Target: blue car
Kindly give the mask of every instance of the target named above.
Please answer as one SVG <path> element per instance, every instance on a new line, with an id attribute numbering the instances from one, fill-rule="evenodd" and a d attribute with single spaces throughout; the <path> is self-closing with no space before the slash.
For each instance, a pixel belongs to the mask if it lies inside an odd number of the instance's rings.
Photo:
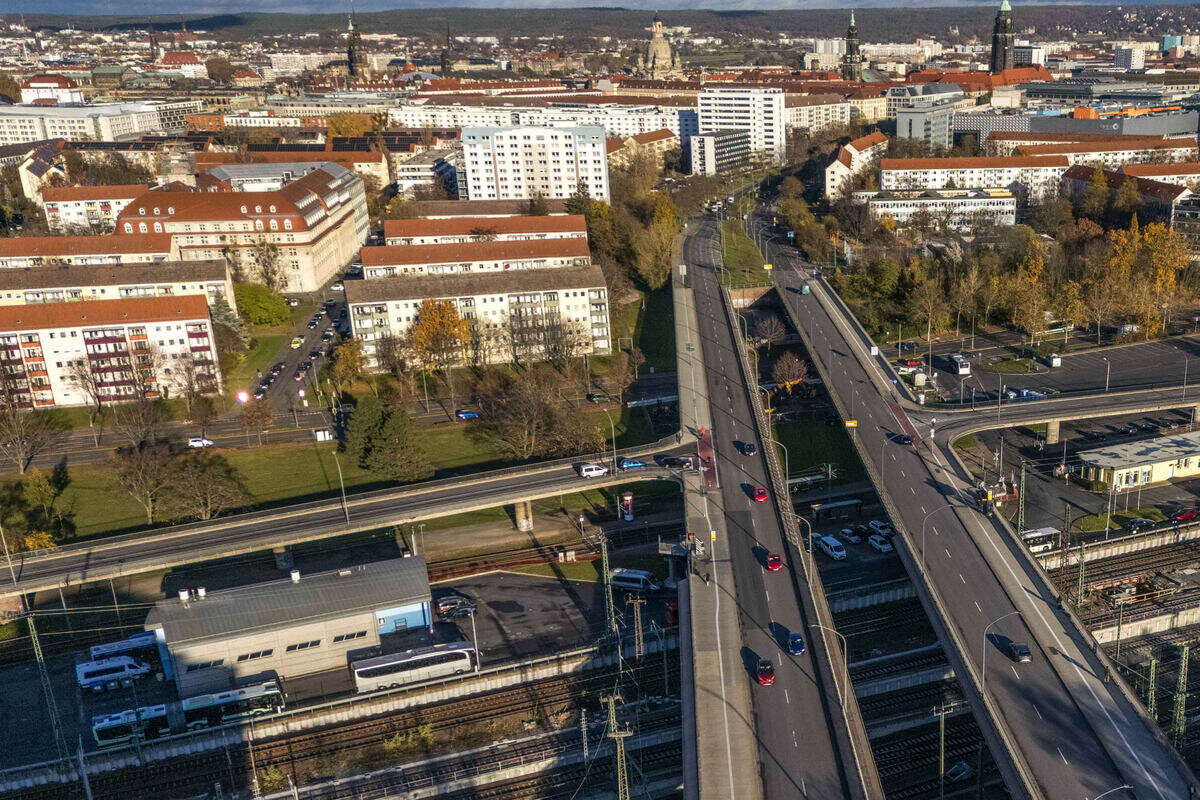
<path id="1" fill-rule="evenodd" d="M 804 653 L 806 648 L 804 637 L 799 633 L 790 633 L 788 640 L 788 651 L 790 655 L 800 655 Z"/>
<path id="2" fill-rule="evenodd" d="M 465 409 L 459 409 L 455 411 L 455 417 L 460 420 L 473 420 L 478 418 L 479 416 L 478 412 Z"/>
<path id="3" fill-rule="evenodd" d="M 620 470 L 624 471 L 642 468 L 647 466 L 646 462 L 638 459 L 630 458 L 620 458 L 617 463 Z"/>

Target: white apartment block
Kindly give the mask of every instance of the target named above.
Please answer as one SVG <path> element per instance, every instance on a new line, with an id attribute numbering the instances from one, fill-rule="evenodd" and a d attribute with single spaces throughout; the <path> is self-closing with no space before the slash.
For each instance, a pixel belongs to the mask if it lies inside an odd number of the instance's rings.
<path id="1" fill-rule="evenodd" d="M 786 151 L 787 114 L 784 91 L 773 87 L 707 86 L 698 94 L 699 130 L 701 134 L 720 131 L 743 130 L 750 134 L 751 151 L 767 153 L 775 161 L 782 161 Z"/>
<path id="2" fill-rule="evenodd" d="M 261 266 L 256 259 L 259 244 L 275 244 L 285 291 L 317 291 L 355 257 L 368 232 L 366 201 L 361 178 L 337 164 L 326 163 L 274 191 L 254 192 L 212 191 L 150 191 L 130 203 L 118 217 L 116 239 L 149 234 L 169 234 L 183 261 L 228 259 L 251 280 L 261 280 Z M 278 169 L 284 165 L 266 165 Z"/>
<path id="3" fill-rule="evenodd" d="M 222 299 L 231 309 L 235 307 L 232 281 L 227 264 L 223 261 L 187 262 L 176 261 L 137 264 L 133 263 L 105 266 L 77 266 L 63 265 L 32 267 L 16 270 L 0 270 L 0 306 L 204 294 L 212 304 Z"/>
<path id="4" fill-rule="evenodd" d="M 1038 199 L 1057 187 L 1069 165 L 1066 156 L 1025 157 L 1004 157 L 924 158 L 883 158 L 880 163 L 880 188 L 884 190 L 957 188 L 974 189 L 1006 188 L 1031 199 Z"/>
<path id="5" fill-rule="evenodd" d="M 568 198 L 582 191 L 592 198 L 608 202 L 609 192 L 605 134 L 603 128 L 592 126 L 553 128 L 521 127 L 476 127 L 462 129 L 463 166 L 468 200 L 528 199 L 538 195 L 547 198 Z"/>
<path id="6" fill-rule="evenodd" d="M 111 103 L 94 105 L 47 106 L 23 105 L 0 106 L 0 144 L 14 144 L 56 138 L 75 140 L 117 141 L 166 130 L 158 105 L 146 103 Z M 190 105 L 194 103 L 198 111 L 201 101 L 184 101 Z M 184 128 L 181 117 L 178 129 Z M 175 113 L 173 106 L 168 116 Z"/>
<path id="7" fill-rule="evenodd" d="M 715 131 L 693 136 L 689 142 L 690 174 L 715 175 L 745 166 L 749 161 L 751 155 L 750 134 L 747 130 L 733 130 L 729 131 Z"/>
<path id="8" fill-rule="evenodd" d="M 551 339 L 568 342 L 574 355 L 610 353 L 611 340 L 607 291 L 602 270 L 596 266 L 581 267 L 437 276 L 396 277 L 347 282 L 346 294 L 354 335 L 363 341 L 363 354 L 368 368 L 379 369 L 375 348 L 382 337 L 391 336 L 398 342 L 406 341 L 425 299 L 453 301 L 460 315 L 470 323 L 471 333 L 462 344 L 461 363 L 489 364 L 510 362 L 516 360 L 545 360 Z"/>
<path id="9" fill-rule="evenodd" d="M 1123 47 L 1117 46 L 1114 51 L 1114 65 L 1116 69 L 1128 71 L 1131 70 L 1140 70 L 1145 68 L 1145 63 L 1146 53 L 1145 49 L 1132 47 Z"/>
<path id="10" fill-rule="evenodd" d="M 1134 142 L 1088 142 L 1029 145 L 1017 147 L 1017 154 L 1024 156 L 1066 156 L 1070 165 L 1080 164 L 1116 170 L 1127 164 L 1162 162 L 1179 162 L 1196 161 L 1200 154 L 1195 136 L 1165 139 L 1151 139 Z"/>
<path id="11" fill-rule="evenodd" d="M 1003 226 L 1016 225 L 1017 198 L 1007 189 L 929 189 L 922 190 L 863 191 L 853 193 L 854 203 L 865 204 L 871 216 L 877 219 L 888 217 L 901 226 L 908 224 L 917 215 L 926 215 L 933 221 L 959 231 L 969 231 L 976 225 L 987 223 Z"/>
<path id="12" fill-rule="evenodd" d="M 587 239 L 586 219 L 581 215 L 552 215 L 541 216 L 522 215 L 484 218 L 472 217 L 393 219 L 384 220 L 385 245 L 413 245 L 456 244 L 480 241 L 503 242 L 556 239 Z"/>
<path id="13" fill-rule="evenodd" d="M 698 132 L 698 117 L 695 107 L 644 105 L 635 106 L 597 103 L 557 104 L 532 107 L 497 104 L 493 105 L 411 103 L 389 109 L 391 122 L 399 127 L 421 129 L 523 126 L 558 127 L 600 126 L 613 138 L 622 138 L 667 128 L 683 140 Z"/>
<path id="14" fill-rule="evenodd" d="M 315 71 L 329 63 L 345 57 L 344 53 L 273 53 L 268 55 L 272 75 L 278 77 L 296 76 L 306 71 Z"/>
<path id="15" fill-rule="evenodd" d="M 391 277 L 401 275 L 448 275 L 470 273 L 507 272 L 535 269 L 553 269 L 591 266 L 591 261 L 587 238 L 583 237 L 504 241 L 472 241 L 453 243 L 402 245 L 361 248 L 364 278 Z"/>
<path id="16" fill-rule="evenodd" d="M 203 295 L 56 303 L 0 307 L 0 367 L 16 378 L 24 402 L 34 407 L 73 406 L 95 402 L 85 386 L 94 380 L 103 401 L 130 399 L 143 390 L 149 397 L 168 397 L 180 392 L 187 375 L 193 371 L 183 364 L 191 360 L 205 392 L 220 392 L 221 380 L 207 301 Z M 83 369 L 92 378 L 82 384 L 75 376 Z"/>
<path id="17" fill-rule="evenodd" d="M 839 95 L 827 95 L 797 96 L 793 95 L 786 98 L 786 126 L 788 130 L 796 129 L 818 131 L 831 126 L 849 124 L 852 114 L 852 105 Z"/>
<path id="18" fill-rule="evenodd" d="M 1120 171 L 1128 175 L 1186 187 L 1195 192 L 1200 191 L 1200 163 L 1194 161 L 1163 164 L 1128 164 L 1121 166 Z"/>
<path id="19" fill-rule="evenodd" d="M 54 234 L 97 232 L 108 232 L 114 228 L 116 217 L 132 199 L 146 192 L 148 187 L 140 184 L 129 185 L 44 187 L 40 192 L 49 231 Z"/>
<path id="20" fill-rule="evenodd" d="M 180 250 L 169 234 L 114 236 L 68 235 L 60 236 L 0 238 L 0 269 L 36 267 L 46 265 L 114 265 L 128 263 L 152 263 L 180 259 Z"/>
<path id="21" fill-rule="evenodd" d="M 28 105 L 40 101 L 48 101 L 55 104 L 61 105 L 84 102 L 84 97 L 76 82 L 66 76 L 54 74 L 42 74 L 29 77 L 21 85 L 20 103 Z"/>
<path id="22" fill-rule="evenodd" d="M 852 141 L 840 148 L 837 156 L 825 169 L 825 195 L 834 199 L 840 196 L 846 183 L 866 168 L 875 160 L 881 157 L 888 147 L 888 138 L 883 134 L 877 131 Z"/>

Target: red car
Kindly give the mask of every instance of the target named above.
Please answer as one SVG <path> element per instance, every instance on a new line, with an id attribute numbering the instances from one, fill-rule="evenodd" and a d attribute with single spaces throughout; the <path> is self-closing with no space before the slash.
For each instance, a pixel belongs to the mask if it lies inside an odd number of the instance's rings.
<path id="1" fill-rule="evenodd" d="M 780 571 L 782 567 L 782 558 L 780 554 L 770 553 L 766 559 L 766 567 L 768 571 Z"/>
<path id="2" fill-rule="evenodd" d="M 1171 521 L 1176 524 L 1193 520 L 1199 515 L 1196 509 L 1186 509 L 1175 513 L 1171 518 Z"/>
<path id="3" fill-rule="evenodd" d="M 768 498 L 767 490 L 763 487 L 756 487 L 753 491 L 753 498 L 755 502 L 766 502 Z"/>
<path id="4" fill-rule="evenodd" d="M 775 681 L 775 672 L 773 666 L 769 660 L 764 659 L 760 659 L 757 664 L 755 674 L 757 682 L 761 685 L 772 685 Z"/>
<path id="5" fill-rule="evenodd" d="M 901 359 L 899 363 L 901 366 L 914 367 L 918 367 L 923 365 L 923 361 L 919 359 L 908 358 L 906 359 Z"/>

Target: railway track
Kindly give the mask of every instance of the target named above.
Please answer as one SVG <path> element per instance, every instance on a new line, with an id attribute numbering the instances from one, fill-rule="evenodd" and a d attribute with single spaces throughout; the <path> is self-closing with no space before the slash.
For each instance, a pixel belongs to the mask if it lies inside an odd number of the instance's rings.
<path id="1" fill-rule="evenodd" d="M 1200 541 L 1189 541 L 1136 552 L 1119 555 L 1086 563 L 1084 570 L 1084 586 L 1089 589 L 1102 588 L 1168 569 L 1177 569 L 1200 563 Z M 1068 589 L 1078 585 L 1078 566 L 1060 568 L 1050 571 L 1049 578 L 1061 589 Z"/>
<path id="2" fill-rule="evenodd" d="M 898 623 L 903 620 L 909 625 L 918 620 L 928 626 L 929 624 L 919 600 L 915 598 L 905 599 L 864 608 L 838 612 L 833 615 L 836 628 L 846 636 L 860 636 L 878 631 L 894 631 Z"/>
<path id="3" fill-rule="evenodd" d="M 899 656 L 892 660 L 885 663 L 879 663 L 856 667 L 850 664 L 851 683 L 860 683 L 875 680 L 893 675 L 946 665 L 947 661 L 945 654 L 939 651 L 907 656 Z"/>
<path id="4" fill-rule="evenodd" d="M 941 703 L 961 700 L 961 695 L 956 682 L 951 680 L 900 689 L 895 691 L 859 699 L 859 706 L 865 720 L 880 720 L 922 711 L 926 712 Z"/>

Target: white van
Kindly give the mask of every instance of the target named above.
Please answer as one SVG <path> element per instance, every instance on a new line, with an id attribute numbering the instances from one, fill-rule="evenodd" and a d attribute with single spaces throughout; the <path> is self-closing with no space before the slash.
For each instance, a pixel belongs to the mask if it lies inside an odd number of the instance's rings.
<path id="1" fill-rule="evenodd" d="M 656 591 L 659 587 L 652 580 L 649 572 L 644 570 L 621 568 L 615 568 L 610 571 L 609 578 L 609 584 L 616 588 L 621 588 L 639 592 Z"/>
<path id="2" fill-rule="evenodd" d="M 832 536 L 827 535 L 817 538 L 818 547 L 828 556 L 834 560 L 844 560 L 847 556 L 845 549 L 839 540 Z"/>
<path id="3" fill-rule="evenodd" d="M 115 688 L 123 682 L 142 677 L 150 673 L 152 669 L 150 665 L 129 656 L 117 656 L 78 664 L 76 668 L 77 682 L 81 688 L 100 692 L 108 688 Z"/>
<path id="4" fill-rule="evenodd" d="M 586 478 L 600 477 L 608 474 L 609 470 L 606 466 L 599 464 L 589 462 L 578 465 L 578 472 L 581 477 Z"/>

